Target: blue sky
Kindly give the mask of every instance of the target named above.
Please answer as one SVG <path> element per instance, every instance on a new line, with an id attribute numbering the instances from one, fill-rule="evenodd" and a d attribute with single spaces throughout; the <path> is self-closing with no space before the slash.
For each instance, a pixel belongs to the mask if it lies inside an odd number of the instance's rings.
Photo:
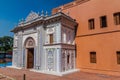
<path id="1" fill-rule="evenodd" d="M 19 19 L 26 18 L 26 16 L 31 12 L 29 11 L 41 12 L 42 10 L 47 11 L 48 11 L 49 14 L 51 14 L 52 7 L 53 8 L 54 8 L 67 3 L 72 1 L 74 0 L 0 0 L 0 28 L 1 26 L 0 31 L 0 37 L 5 36 L 14 36 L 12 35 L 14 34 L 9 31 L 14 28 L 14 26 L 18 23 Z"/>

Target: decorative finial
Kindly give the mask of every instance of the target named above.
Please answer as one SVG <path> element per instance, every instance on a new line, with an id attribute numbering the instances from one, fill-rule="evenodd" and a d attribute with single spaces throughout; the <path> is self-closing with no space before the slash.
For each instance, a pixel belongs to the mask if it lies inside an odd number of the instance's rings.
<path id="1" fill-rule="evenodd" d="M 40 15 L 40 12 L 36 13 L 39 15 Z"/>
<path id="2" fill-rule="evenodd" d="M 23 19 L 19 19 L 19 25 L 24 24 L 24 19 L 22 18 Z"/>
<path id="3" fill-rule="evenodd" d="M 24 19 L 22 17 L 21 21 L 24 22 Z"/>
<path id="4" fill-rule="evenodd" d="M 46 10 L 46 18 L 48 16 L 48 12 Z"/>
<path id="5" fill-rule="evenodd" d="M 42 9 L 41 14 L 41 16 L 44 16 L 44 11 Z"/>

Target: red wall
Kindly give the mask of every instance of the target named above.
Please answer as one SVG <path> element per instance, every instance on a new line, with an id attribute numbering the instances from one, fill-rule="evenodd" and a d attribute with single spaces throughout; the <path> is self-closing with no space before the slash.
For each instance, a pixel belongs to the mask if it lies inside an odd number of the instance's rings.
<path id="1" fill-rule="evenodd" d="M 115 25 L 114 23 L 114 19 L 113 14 L 116 12 L 120 12 L 120 0 L 89 0 L 85 2 L 81 2 L 80 4 L 77 4 L 77 1 L 79 1 L 79 0 L 66 4 L 68 7 L 62 6 L 61 6 L 57 8 L 53 9 L 53 14 L 59 11 L 58 10 L 60 7 L 65 14 L 68 12 L 69 12 L 69 15 L 78 22 L 78 26 L 76 38 L 77 52 L 77 57 L 76 61 L 77 61 L 76 67 L 80 69 L 80 70 L 101 73 L 117 75 L 120 75 L 120 64 L 117 64 L 117 62 L 116 51 L 120 51 L 120 25 Z M 100 17 L 103 16 L 107 16 L 107 25 L 109 25 L 105 28 L 100 28 Z M 95 50 L 97 58 L 97 63 L 96 64 L 92 63 L 90 63 L 90 56 L 89 52 L 94 51 Z M 89 30 L 88 25 L 88 20 L 92 18 L 96 19 L 95 20 L 95 29 L 93 30 Z M 70 7 L 68 4 L 72 4 Z"/>

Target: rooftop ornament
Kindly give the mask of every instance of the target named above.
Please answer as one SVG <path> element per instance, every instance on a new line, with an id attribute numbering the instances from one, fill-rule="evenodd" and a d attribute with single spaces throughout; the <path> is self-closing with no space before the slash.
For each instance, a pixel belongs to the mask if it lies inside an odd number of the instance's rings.
<path id="1" fill-rule="evenodd" d="M 48 12 L 46 10 L 46 16 L 45 14 L 46 18 L 48 16 Z"/>
<path id="2" fill-rule="evenodd" d="M 19 21 L 18 25 L 20 25 L 20 26 L 24 24 L 24 22 L 25 22 L 23 18 L 20 20 Z"/>
<path id="3" fill-rule="evenodd" d="M 44 11 L 42 9 L 41 13 L 41 17 L 44 17 Z"/>
<path id="4" fill-rule="evenodd" d="M 39 17 L 39 14 L 35 12 L 31 11 L 25 20 L 25 22 L 28 22 L 33 20 Z"/>

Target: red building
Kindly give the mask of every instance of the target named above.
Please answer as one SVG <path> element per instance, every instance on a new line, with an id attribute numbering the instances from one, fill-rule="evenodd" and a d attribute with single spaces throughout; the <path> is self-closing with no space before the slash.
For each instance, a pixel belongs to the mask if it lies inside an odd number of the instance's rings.
<path id="1" fill-rule="evenodd" d="M 109 74 L 116 75 L 120 75 L 120 0 L 74 0 L 74 1 L 59 7 L 53 9 L 53 14 L 54 14 L 61 11 L 70 16 L 78 22 L 78 25 L 76 37 L 76 51 L 77 55 L 76 60 L 76 67 L 82 71 L 92 72 L 99 73 Z"/>

